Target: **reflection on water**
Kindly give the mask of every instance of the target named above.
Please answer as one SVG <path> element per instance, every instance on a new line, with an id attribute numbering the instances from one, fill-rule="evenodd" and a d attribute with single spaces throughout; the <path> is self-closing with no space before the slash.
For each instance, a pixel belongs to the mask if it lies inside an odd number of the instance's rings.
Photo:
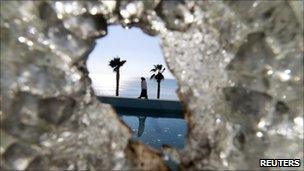
<path id="1" fill-rule="evenodd" d="M 139 137 L 143 134 L 145 126 L 145 124 L 146 116 L 138 116 L 139 122 L 138 126 L 138 130 L 137 137 Z"/>
<path id="2" fill-rule="evenodd" d="M 185 120 L 180 118 L 165 118 L 165 114 L 161 115 L 157 115 L 151 116 L 151 114 L 145 114 L 143 113 L 139 114 L 133 113 L 135 114 L 125 113 L 125 114 L 120 111 L 119 114 L 122 118 L 125 123 L 132 129 L 132 139 L 141 141 L 147 144 L 156 149 L 160 149 L 162 145 L 168 145 L 177 148 L 183 148 L 184 144 L 185 137 L 187 132 L 187 128 Z"/>

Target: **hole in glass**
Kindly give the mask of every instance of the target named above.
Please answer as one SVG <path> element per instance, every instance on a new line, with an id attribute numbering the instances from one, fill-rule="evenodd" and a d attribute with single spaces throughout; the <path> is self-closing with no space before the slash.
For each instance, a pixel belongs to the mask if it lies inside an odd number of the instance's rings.
<path id="1" fill-rule="evenodd" d="M 110 26 L 108 29 L 108 35 L 96 41 L 97 43 L 94 49 L 91 53 L 87 62 L 90 78 L 92 79 L 92 83 L 95 93 L 99 100 L 105 103 L 111 104 L 125 123 L 132 129 L 132 140 L 138 140 L 156 149 L 160 149 L 162 145 L 168 145 L 177 148 L 183 148 L 187 129 L 187 125 L 182 114 L 182 108 L 176 93 L 177 86 L 177 82 L 167 67 L 161 50 L 159 37 L 151 37 L 144 33 L 138 28 L 125 29 L 120 26 Z M 158 79 L 151 78 L 152 74 L 156 74 L 160 71 L 165 78 L 160 80 L 159 93 L 159 100 L 158 97 Z M 145 89 L 145 86 L 140 77 L 144 77 L 147 84 L 147 100 L 144 96 L 139 99 L 138 97 L 142 95 L 142 88 Z M 111 63 L 116 63 L 111 66 L 110 61 L 116 58 L 121 58 Z M 153 65 L 162 65 L 162 68 L 157 68 Z M 119 81 L 117 92 L 117 77 Z"/>

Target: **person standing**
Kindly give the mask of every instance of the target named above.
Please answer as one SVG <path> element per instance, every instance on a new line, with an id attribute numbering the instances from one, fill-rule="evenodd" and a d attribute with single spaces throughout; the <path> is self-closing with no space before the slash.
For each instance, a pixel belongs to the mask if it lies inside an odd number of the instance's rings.
<path id="1" fill-rule="evenodd" d="M 143 98 L 148 99 L 147 90 L 147 83 L 145 78 L 143 77 L 141 77 L 141 93 L 139 97 L 137 98 L 145 97 Z"/>

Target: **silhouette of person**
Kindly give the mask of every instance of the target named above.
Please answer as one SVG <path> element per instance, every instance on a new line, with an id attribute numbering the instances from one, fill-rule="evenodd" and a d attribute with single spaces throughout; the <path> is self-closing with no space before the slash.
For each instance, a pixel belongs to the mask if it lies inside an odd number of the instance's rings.
<path id="1" fill-rule="evenodd" d="M 145 128 L 145 124 L 146 116 L 138 116 L 139 121 L 138 130 L 137 137 L 143 136 L 142 135 L 143 133 Z"/>
<path id="2" fill-rule="evenodd" d="M 143 77 L 141 77 L 141 93 L 139 97 L 137 98 L 145 97 L 143 98 L 148 99 L 147 90 L 147 86 L 146 79 Z"/>

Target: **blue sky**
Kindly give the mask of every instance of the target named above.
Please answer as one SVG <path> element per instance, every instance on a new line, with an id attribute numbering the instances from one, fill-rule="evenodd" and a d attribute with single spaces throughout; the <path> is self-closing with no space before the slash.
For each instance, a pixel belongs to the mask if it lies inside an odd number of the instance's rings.
<path id="1" fill-rule="evenodd" d="M 121 69 L 121 79 L 124 80 L 131 78 L 145 76 L 143 77 L 148 77 L 152 74 L 150 71 L 155 64 L 161 64 L 165 65 L 166 69 L 164 73 L 165 78 L 174 78 L 166 66 L 160 45 L 160 38 L 156 36 L 154 37 L 148 35 L 141 31 L 141 29 L 135 27 L 130 29 L 125 29 L 120 26 L 108 26 L 108 32 L 107 36 L 97 40 L 97 43 L 94 49 L 91 53 L 87 62 L 87 64 L 92 80 L 96 83 L 96 79 L 102 77 L 103 81 L 111 79 L 111 83 L 114 80 L 115 74 L 112 69 L 108 64 L 111 59 L 116 56 L 120 56 L 122 60 L 123 59 L 128 60 L 125 64 Z"/>

